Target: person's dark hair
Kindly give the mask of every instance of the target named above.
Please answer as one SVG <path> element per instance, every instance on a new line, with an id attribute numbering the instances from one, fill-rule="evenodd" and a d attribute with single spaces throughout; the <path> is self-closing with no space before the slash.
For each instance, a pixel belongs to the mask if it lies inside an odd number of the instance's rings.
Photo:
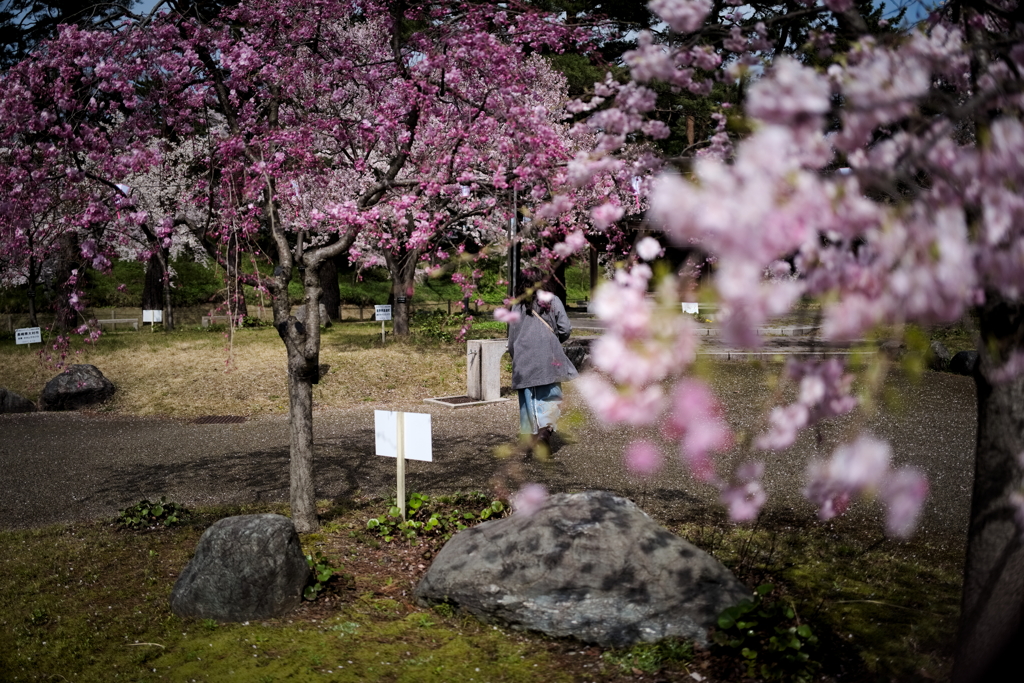
<path id="1" fill-rule="evenodd" d="M 519 303 L 530 306 L 533 302 L 535 298 L 535 291 L 540 288 L 537 285 L 537 280 L 534 276 L 521 271 L 514 287 L 514 296 Z"/>
<path id="2" fill-rule="evenodd" d="M 517 302 L 523 304 L 527 309 L 532 309 L 536 300 L 536 292 L 546 287 L 548 280 L 548 276 L 542 272 L 521 272 L 514 288 L 514 295 Z"/>

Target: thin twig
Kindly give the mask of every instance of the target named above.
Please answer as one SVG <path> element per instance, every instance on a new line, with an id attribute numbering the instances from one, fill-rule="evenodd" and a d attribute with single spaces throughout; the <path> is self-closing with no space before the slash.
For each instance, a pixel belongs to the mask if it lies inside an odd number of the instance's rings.
<path id="1" fill-rule="evenodd" d="M 155 646 L 166 649 L 164 645 L 158 643 L 144 642 L 139 643 L 135 643 L 125 644 L 128 646 Z"/>

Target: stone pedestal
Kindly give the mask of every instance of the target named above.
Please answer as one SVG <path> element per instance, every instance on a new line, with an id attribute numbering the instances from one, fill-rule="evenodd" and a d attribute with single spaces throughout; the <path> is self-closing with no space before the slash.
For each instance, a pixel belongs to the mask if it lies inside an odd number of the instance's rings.
<path id="1" fill-rule="evenodd" d="M 480 401 L 495 401 L 500 399 L 501 379 L 501 358 L 507 350 L 508 339 L 495 339 L 491 340 L 471 340 L 467 342 L 467 396 L 472 399 Z"/>

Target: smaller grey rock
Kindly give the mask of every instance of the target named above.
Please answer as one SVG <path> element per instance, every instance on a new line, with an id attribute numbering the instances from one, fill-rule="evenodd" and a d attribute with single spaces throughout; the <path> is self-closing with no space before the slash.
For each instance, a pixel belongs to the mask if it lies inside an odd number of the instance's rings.
<path id="1" fill-rule="evenodd" d="M 946 370 L 951 360 L 951 354 L 941 342 L 934 340 L 929 344 L 928 367 L 933 370 L 942 371 Z"/>
<path id="2" fill-rule="evenodd" d="M 74 410 L 106 401 L 116 392 L 116 386 L 93 365 L 77 364 L 69 366 L 66 370 L 47 382 L 40 396 L 40 409 L 48 411 Z"/>
<path id="3" fill-rule="evenodd" d="M 900 340 L 894 339 L 884 341 L 880 345 L 880 350 L 892 358 L 897 359 L 901 357 L 905 354 L 907 349 L 906 344 Z"/>
<path id="4" fill-rule="evenodd" d="M 15 413 L 34 412 L 36 408 L 35 404 L 19 395 L 4 388 L 0 387 L 0 414 L 9 413 Z"/>
<path id="5" fill-rule="evenodd" d="M 227 622 L 237 622 L 280 617 L 294 609 L 301 602 L 302 593 L 310 574 L 295 527 L 289 518 L 274 514 L 232 516 L 218 521 L 205 531 L 199 542 L 194 556 L 176 582 L 171 595 L 171 609 L 177 616 L 192 618 L 207 618 Z"/>
<path id="6" fill-rule="evenodd" d="M 978 352 L 974 350 L 961 351 L 954 355 L 950 361 L 948 367 L 948 371 L 957 374 L 971 376 L 974 372 L 978 362 Z"/>

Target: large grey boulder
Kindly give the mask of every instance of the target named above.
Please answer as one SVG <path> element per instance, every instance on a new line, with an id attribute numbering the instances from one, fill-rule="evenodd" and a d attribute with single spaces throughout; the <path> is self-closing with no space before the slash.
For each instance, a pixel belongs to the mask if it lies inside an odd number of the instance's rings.
<path id="1" fill-rule="evenodd" d="M 559 637 L 568 636 L 605 646 L 622 646 L 676 636 L 707 644 L 707 631 L 721 611 L 751 595 L 722 564 L 688 542 L 659 526 L 633 503 L 607 492 L 590 492 L 554 495 L 533 515 L 516 514 L 459 532 L 444 546 L 414 592 L 420 605 L 446 602 L 485 621 L 498 622 Z"/>
<path id="2" fill-rule="evenodd" d="M 311 575 L 294 526 L 288 517 L 274 514 L 260 514 L 229 517 L 219 520 L 205 531 L 199 542 L 194 556 L 176 582 L 171 595 L 171 610 L 180 617 L 205 618 L 226 622 L 235 622 L 280 617 L 292 610 L 301 602 L 303 589 Z"/>
<path id="3" fill-rule="evenodd" d="M 0 414 L 9 413 L 17 413 L 32 412 L 36 410 L 35 404 L 19 395 L 4 388 L 0 387 Z"/>
<path id="4" fill-rule="evenodd" d="M 40 409 L 50 411 L 73 410 L 106 401 L 115 393 L 116 388 L 110 380 L 104 377 L 101 371 L 92 365 L 78 364 L 70 366 L 64 371 L 47 382 L 40 396 Z"/>

